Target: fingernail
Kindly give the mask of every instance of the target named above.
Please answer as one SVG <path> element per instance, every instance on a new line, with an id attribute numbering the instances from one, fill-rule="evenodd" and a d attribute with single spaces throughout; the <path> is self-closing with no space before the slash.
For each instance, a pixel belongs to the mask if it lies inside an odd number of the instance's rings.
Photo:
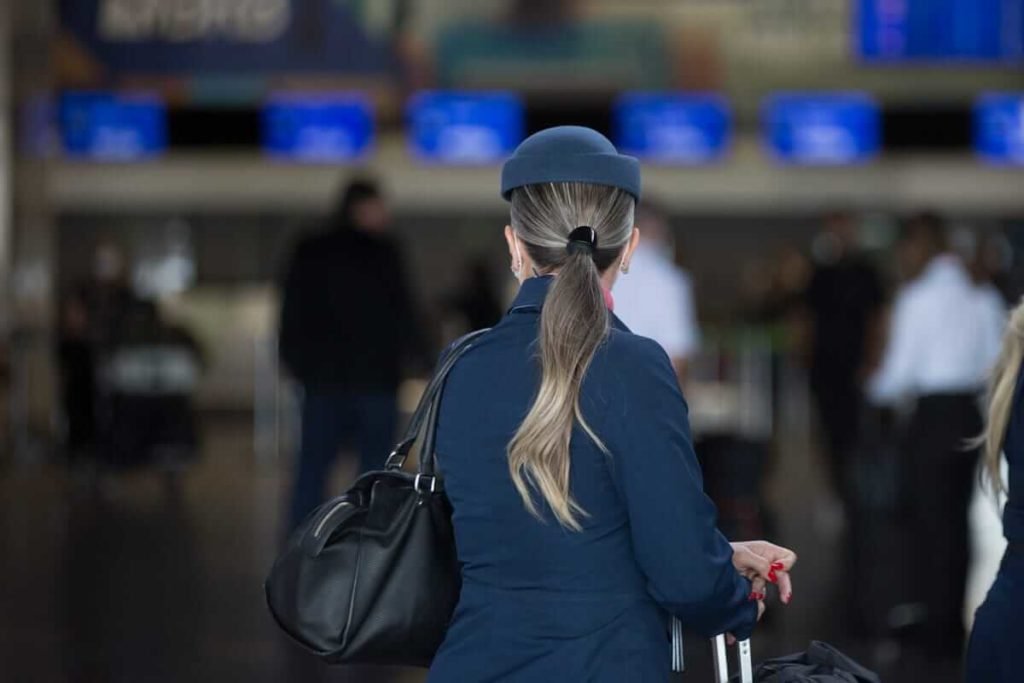
<path id="1" fill-rule="evenodd" d="M 751 592 L 748 597 L 748 601 L 755 601 L 759 599 L 758 596 L 757 598 L 758 594 L 757 592 Z"/>
<path id="2" fill-rule="evenodd" d="M 792 598 L 792 593 L 790 593 L 785 596 L 784 596 L 783 600 L 784 604 L 789 604 Z"/>
<path id="3" fill-rule="evenodd" d="M 775 569 L 771 569 L 773 570 L 770 570 L 767 576 L 768 581 L 772 583 L 777 583 L 777 577 Z"/>
<path id="4" fill-rule="evenodd" d="M 776 561 L 771 564 L 771 569 L 777 570 L 781 570 L 785 568 L 784 567 L 783 563 Z"/>

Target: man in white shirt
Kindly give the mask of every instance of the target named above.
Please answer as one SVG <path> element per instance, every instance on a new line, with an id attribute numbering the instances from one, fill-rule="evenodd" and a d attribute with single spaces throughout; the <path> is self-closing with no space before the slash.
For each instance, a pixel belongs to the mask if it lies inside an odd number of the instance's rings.
<path id="1" fill-rule="evenodd" d="M 636 334 L 653 339 L 662 346 L 672 361 L 680 380 L 684 379 L 687 362 L 697 350 L 700 336 L 690 276 L 674 262 L 671 234 L 664 214 L 647 198 L 638 208 L 636 219 L 641 236 L 640 242 L 632 257 L 627 275 L 618 278 L 614 291 L 615 314 Z"/>
<path id="2" fill-rule="evenodd" d="M 959 612 L 963 603 L 968 555 L 967 515 L 978 452 L 965 444 L 983 429 L 977 398 L 999 349 L 1001 330 L 981 290 L 974 283 L 960 258 L 949 251 L 944 226 L 939 217 L 924 213 L 909 221 L 900 247 L 911 271 L 918 274 L 899 290 L 892 310 L 888 342 L 880 366 L 868 383 L 868 396 L 879 405 L 893 405 L 910 399 L 916 403 L 906 433 L 905 462 L 907 502 L 911 512 L 911 542 L 915 571 L 912 582 L 918 594 L 912 597 L 925 608 L 926 619 L 918 642 L 928 658 L 959 658 L 965 638 Z"/>

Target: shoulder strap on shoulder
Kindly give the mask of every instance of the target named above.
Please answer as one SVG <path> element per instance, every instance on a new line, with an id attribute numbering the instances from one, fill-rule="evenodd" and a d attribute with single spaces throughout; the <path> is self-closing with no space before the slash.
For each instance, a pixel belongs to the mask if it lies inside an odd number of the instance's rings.
<path id="1" fill-rule="evenodd" d="M 468 351 L 479 338 L 491 328 L 485 328 L 467 334 L 453 342 L 442 355 L 441 359 L 410 420 L 404 436 L 389 456 L 384 467 L 388 469 L 397 469 L 402 467 L 423 426 L 432 405 L 438 396 L 445 380 L 457 360 Z"/>

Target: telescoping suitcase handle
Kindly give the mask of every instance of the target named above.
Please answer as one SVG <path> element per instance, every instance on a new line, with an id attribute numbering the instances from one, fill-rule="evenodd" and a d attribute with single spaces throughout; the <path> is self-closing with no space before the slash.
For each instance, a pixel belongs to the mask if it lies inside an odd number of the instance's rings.
<path id="1" fill-rule="evenodd" d="M 725 634 L 720 634 L 711 639 L 715 673 L 715 683 L 729 683 L 729 669 Z M 681 672 L 685 671 L 683 645 L 683 632 L 682 625 L 678 618 L 672 617 L 671 621 L 672 665 L 672 671 Z M 739 661 L 740 677 L 740 683 L 753 683 L 753 672 L 750 642 L 749 638 L 736 642 L 737 657 Z"/>
<path id="2" fill-rule="evenodd" d="M 712 644 L 715 673 L 715 683 L 729 683 L 729 669 L 725 634 L 720 634 L 712 638 Z M 753 683 L 753 671 L 751 655 L 750 639 L 745 639 L 736 642 L 737 656 L 739 661 L 740 677 L 741 683 Z"/>

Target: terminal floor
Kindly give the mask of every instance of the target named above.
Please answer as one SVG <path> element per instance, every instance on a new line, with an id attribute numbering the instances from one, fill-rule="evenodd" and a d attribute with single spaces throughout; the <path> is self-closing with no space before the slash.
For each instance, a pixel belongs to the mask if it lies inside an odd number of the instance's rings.
<path id="1" fill-rule="evenodd" d="M 62 466 L 52 464 L 4 465 L 0 472 L 0 682 L 163 682 L 180 681 L 413 683 L 424 679 L 421 671 L 323 666 L 286 640 L 265 610 L 261 583 L 280 539 L 280 515 L 289 478 L 286 463 L 258 465 L 253 461 L 251 431 L 247 420 L 216 418 L 205 421 L 202 457 L 172 486 L 153 470 L 99 478 L 98 487 L 74 477 Z M 828 640 L 883 674 L 883 681 L 926 681 L 933 683 L 958 680 L 956 665 L 934 666 L 903 656 L 894 644 L 864 643 L 849 637 L 830 600 L 838 589 L 857 590 L 856 586 L 839 586 L 835 535 L 817 521 L 821 502 L 806 494 L 818 488 L 813 460 L 806 446 L 791 452 L 772 476 L 770 499 L 775 501 L 780 541 L 797 549 L 801 556 L 793 604 L 786 609 L 775 608 L 754 639 L 755 660 L 804 649 L 810 639 Z M 692 637 L 687 646 L 688 672 L 680 681 L 712 681 L 708 646 Z"/>

